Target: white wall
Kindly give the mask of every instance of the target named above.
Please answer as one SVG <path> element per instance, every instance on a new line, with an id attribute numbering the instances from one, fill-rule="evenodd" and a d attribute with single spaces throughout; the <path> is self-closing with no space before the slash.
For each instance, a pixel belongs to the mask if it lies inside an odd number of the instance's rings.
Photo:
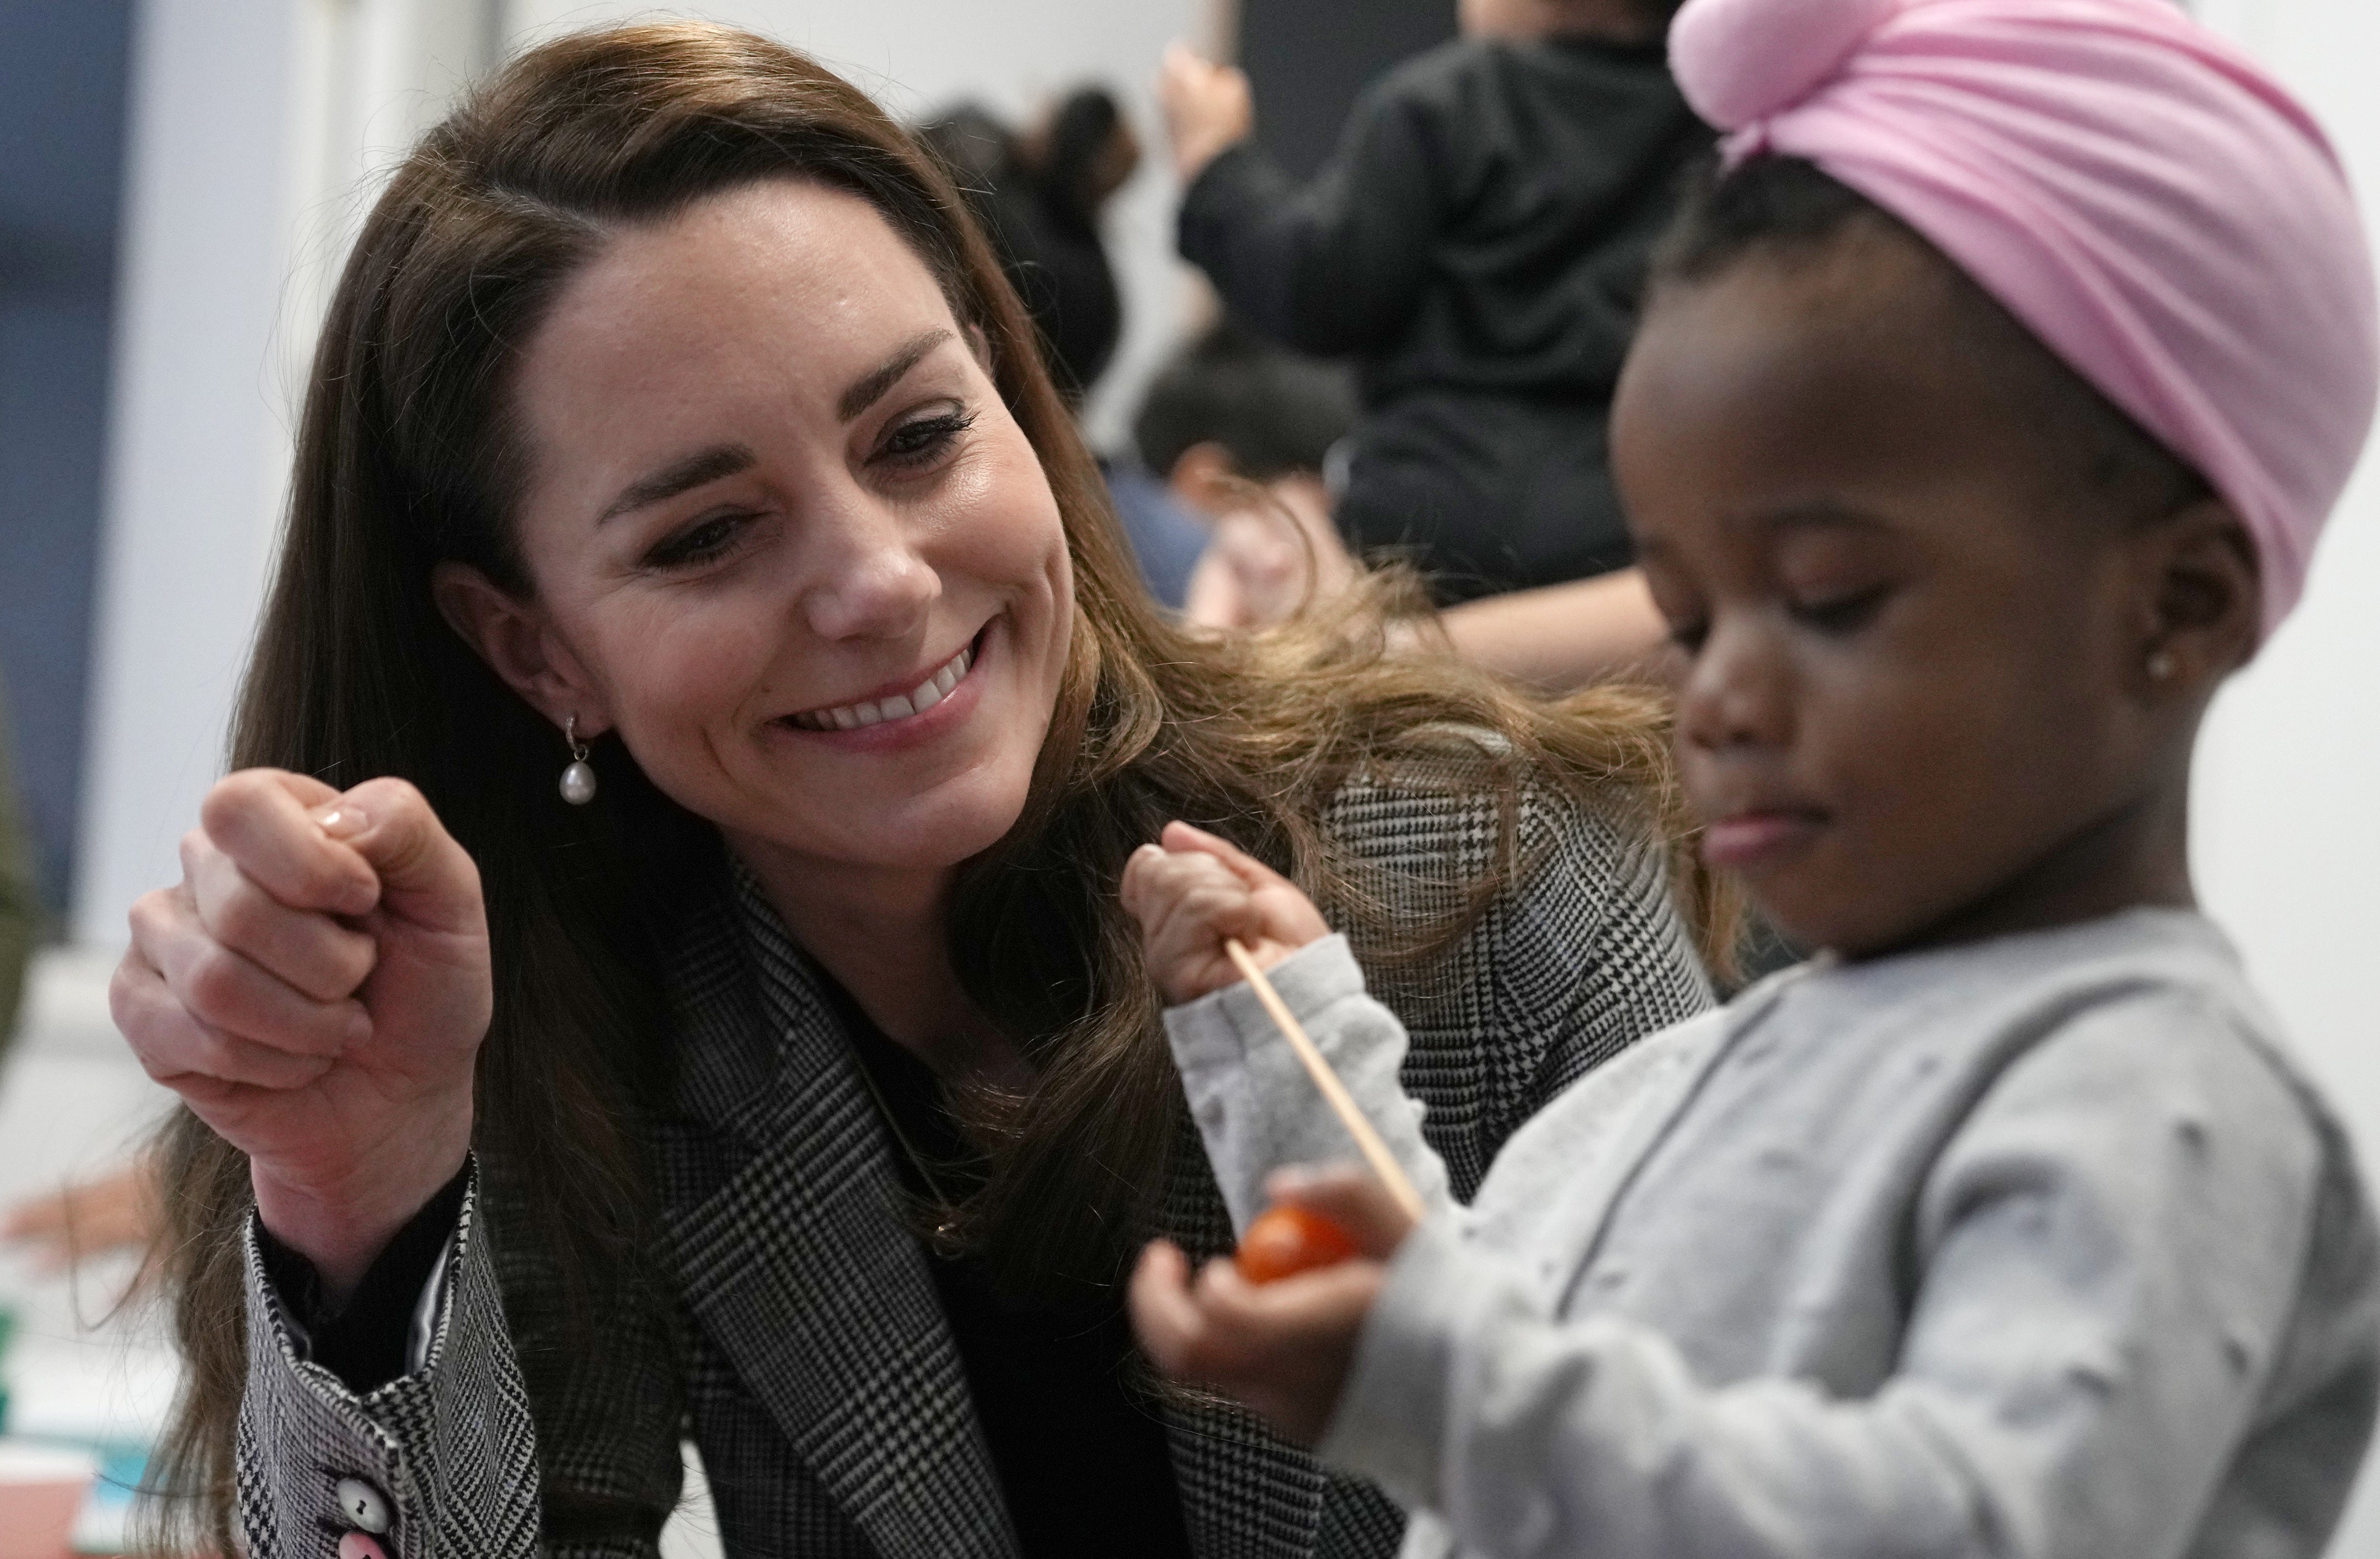
<path id="1" fill-rule="evenodd" d="M 114 386 L 84 830 L 73 910 L 77 935 L 101 943 L 123 940 L 123 911 L 140 891 L 171 877 L 176 838 L 195 820 L 195 800 L 218 767 L 224 719 L 238 672 L 269 544 L 268 521 L 279 483 L 264 376 L 285 260 L 284 183 L 298 56 L 297 0 L 151 0 L 137 14 Z"/>
<path id="2" fill-rule="evenodd" d="M 2256 977 L 2359 1141 L 2368 1167 L 2380 1162 L 2380 460 L 2370 453 L 2318 551 L 2304 605 L 2221 698 L 2201 746 L 2192 845 L 2204 901 L 2240 944 Z M 2197 11 L 2274 68 L 2327 126 L 2370 214 L 2380 213 L 2380 97 L 2371 86 L 2380 50 L 2380 6 L 2368 0 L 2202 0 Z M 2333 1553 L 2338 1559 L 2380 1555 L 2380 1475 L 2371 1461 Z"/>

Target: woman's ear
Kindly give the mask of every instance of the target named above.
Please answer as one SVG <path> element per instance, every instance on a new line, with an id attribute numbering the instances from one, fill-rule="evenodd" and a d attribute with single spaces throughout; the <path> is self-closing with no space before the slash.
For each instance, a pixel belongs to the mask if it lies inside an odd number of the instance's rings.
<path id="1" fill-rule="evenodd" d="M 498 587 L 475 567 L 450 561 L 434 565 L 431 584 L 434 601 L 448 625 L 519 695 L 558 728 L 575 717 L 577 734 L 582 739 L 602 733 L 612 723 L 606 702 L 577 659 L 549 625 L 541 610 Z"/>
<path id="2" fill-rule="evenodd" d="M 2192 688 L 2205 692 L 2253 657 L 2262 633 L 2261 570 L 2253 540 L 2228 502 L 2208 495 L 2148 526 L 2139 537 L 2143 615 L 2147 641 L 2142 651 L 2143 671 L 2152 688 Z"/>

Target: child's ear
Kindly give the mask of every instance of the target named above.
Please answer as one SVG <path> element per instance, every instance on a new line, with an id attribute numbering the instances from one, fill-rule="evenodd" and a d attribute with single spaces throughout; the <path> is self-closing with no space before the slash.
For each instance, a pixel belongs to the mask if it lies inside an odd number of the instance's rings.
<path id="1" fill-rule="evenodd" d="M 1183 451 L 1167 475 L 1168 483 L 1177 498 L 1193 509 L 1212 517 L 1232 507 L 1239 479 L 1238 465 L 1228 449 L 1218 441 L 1202 441 Z"/>
<path id="2" fill-rule="evenodd" d="M 2253 541 L 2229 503 L 2209 495 L 2147 526 L 2139 538 L 2144 643 L 2141 649 L 2141 676 L 2151 692 L 2180 688 L 2207 690 L 2252 657 L 2260 636 L 2262 614 L 2261 572 Z"/>

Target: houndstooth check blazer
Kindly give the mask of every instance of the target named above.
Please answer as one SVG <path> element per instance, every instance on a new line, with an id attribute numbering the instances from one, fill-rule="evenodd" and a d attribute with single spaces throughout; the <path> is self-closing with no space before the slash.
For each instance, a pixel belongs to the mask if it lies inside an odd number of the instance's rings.
<path id="1" fill-rule="evenodd" d="M 612 1317 L 604 1358 L 573 1361 L 563 1403 L 532 1425 L 522 1362 L 544 1348 L 535 1273 L 506 1269 L 502 1208 L 475 1182 L 446 1269 L 441 1309 L 420 1369 L 360 1398 L 299 1353 L 249 1249 L 249 1375 L 239 1427 L 239 1517 L 254 1559 L 331 1556 L 343 1527 L 332 1501 L 337 1480 L 358 1477 L 387 1493 L 395 1559 L 504 1559 L 540 1553 L 574 1559 L 652 1559 L 661 1516 L 677 1496 L 681 1428 L 697 1441 L 733 1559 L 1021 1559 L 922 1250 L 898 1214 L 894 1153 L 819 975 L 749 888 L 687 932 L 675 985 L 681 1082 L 657 1142 L 678 1315 Z M 1428 1106 L 1424 1131 L 1466 1201 L 1506 1135 L 1563 1086 L 1629 1043 L 1708 1005 L 1708 985 L 1669 896 L 1659 852 L 1628 829 L 1535 795 L 1524 801 L 1515 839 L 1533 868 L 1442 958 L 1382 971 L 1375 987 L 1411 1028 L 1404 1086 Z M 1394 1553 L 1403 1521 L 1377 1490 L 1336 1475 L 1228 1408 L 1165 1408 L 1187 1531 L 1201 1559 L 1351 1559 Z M 1323 819 L 1334 840 L 1393 895 L 1486 867 L 1500 836 L 1494 804 L 1464 790 L 1459 758 L 1440 773 L 1406 769 L 1345 786 Z M 1192 1145 L 1162 1202 L 1161 1230 L 1197 1253 L 1228 1249 L 1231 1226 L 1202 1153 Z"/>

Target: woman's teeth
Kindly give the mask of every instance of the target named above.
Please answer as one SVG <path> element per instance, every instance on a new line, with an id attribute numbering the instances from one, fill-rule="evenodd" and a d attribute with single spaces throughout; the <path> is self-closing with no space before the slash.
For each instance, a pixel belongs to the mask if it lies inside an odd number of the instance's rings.
<path id="1" fill-rule="evenodd" d="M 908 693 L 847 706 L 801 712 L 786 718 L 795 726 L 814 731 L 854 730 L 921 713 L 941 702 L 967 673 L 972 662 L 972 647 L 963 649 L 935 673 Z"/>

